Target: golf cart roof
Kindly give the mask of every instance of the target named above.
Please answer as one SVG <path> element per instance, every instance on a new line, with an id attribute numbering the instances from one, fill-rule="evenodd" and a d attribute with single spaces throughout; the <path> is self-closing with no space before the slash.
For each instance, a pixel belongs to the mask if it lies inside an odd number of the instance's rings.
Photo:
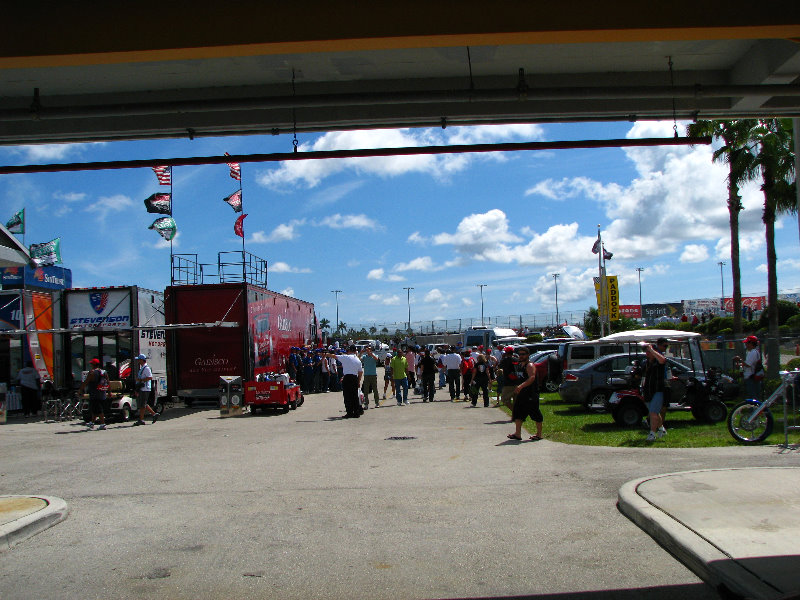
<path id="1" fill-rule="evenodd" d="M 598 341 L 605 342 L 653 342 L 662 337 L 666 338 L 670 341 L 685 341 L 691 339 L 700 337 L 700 333 L 671 330 L 662 330 L 651 329 L 647 330 L 637 330 L 614 333 L 599 339 Z"/>

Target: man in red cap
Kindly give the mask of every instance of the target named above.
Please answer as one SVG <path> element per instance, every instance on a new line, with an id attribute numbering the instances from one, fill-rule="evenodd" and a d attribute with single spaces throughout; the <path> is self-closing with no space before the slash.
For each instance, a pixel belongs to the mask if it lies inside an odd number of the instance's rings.
<path id="1" fill-rule="evenodd" d="M 98 430 L 105 430 L 106 428 L 103 407 L 105 403 L 108 378 L 104 371 L 100 368 L 101 363 L 99 359 L 93 358 L 90 362 L 91 368 L 86 377 L 79 387 L 78 393 L 83 394 L 85 388 L 88 389 L 90 409 L 92 420 L 87 424 L 89 428 L 94 428 L 95 421 L 99 422 Z"/>
<path id="2" fill-rule="evenodd" d="M 744 359 L 738 356 L 734 357 L 734 364 L 742 369 L 745 388 L 746 397 L 761 400 L 761 388 L 764 377 L 764 371 L 761 356 L 758 348 L 759 342 L 756 336 L 750 335 L 743 340 L 746 349 L 746 353 Z"/>

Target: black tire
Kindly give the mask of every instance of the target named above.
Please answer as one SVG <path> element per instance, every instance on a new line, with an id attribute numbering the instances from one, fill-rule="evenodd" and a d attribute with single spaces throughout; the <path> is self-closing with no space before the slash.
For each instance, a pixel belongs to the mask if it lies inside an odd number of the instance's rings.
<path id="1" fill-rule="evenodd" d="M 716 400 L 711 400 L 702 406 L 701 413 L 704 421 L 711 423 L 719 423 L 725 420 L 727 416 L 727 407 L 723 402 Z"/>
<path id="2" fill-rule="evenodd" d="M 250 405 L 249 408 L 249 410 L 252 415 L 256 415 L 259 407 L 254 405 Z"/>
<path id="3" fill-rule="evenodd" d="M 126 422 L 130 420 L 131 416 L 131 408 L 129 404 L 126 403 L 122 405 L 119 415 L 120 422 Z"/>
<path id="4" fill-rule="evenodd" d="M 288 413 L 290 410 L 290 406 L 288 405 L 281 407 L 280 411 L 284 414 Z"/>
<path id="5" fill-rule="evenodd" d="M 304 401 L 304 397 L 303 394 L 299 394 L 297 405 L 298 407 L 303 405 Z"/>
<path id="6" fill-rule="evenodd" d="M 743 402 L 732 409 L 728 417 L 727 423 L 729 432 L 737 442 L 744 444 L 756 444 L 765 440 L 772 432 L 774 424 L 774 419 L 769 409 L 765 409 L 753 423 L 746 423 L 747 419 L 758 409 L 757 405 L 746 402 Z"/>
<path id="7" fill-rule="evenodd" d="M 626 427 L 633 427 L 641 424 L 643 415 L 640 409 L 632 402 L 622 402 L 612 413 L 612 417 L 617 424 Z"/>

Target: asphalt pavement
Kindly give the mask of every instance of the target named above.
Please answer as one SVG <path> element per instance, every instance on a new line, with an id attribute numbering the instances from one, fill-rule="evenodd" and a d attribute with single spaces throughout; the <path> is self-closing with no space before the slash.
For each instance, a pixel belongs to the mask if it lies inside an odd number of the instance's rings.
<path id="1" fill-rule="evenodd" d="M 0 534 L 6 535 L 0 558 L 0 598 L 467 598 L 712 599 L 722 593 L 772 599 L 800 588 L 798 512 L 800 451 L 769 446 L 692 449 L 593 447 L 506 439 L 512 428 L 504 411 L 445 401 L 398 407 L 392 399 L 358 419 L 344 420 L 340 394 L 310 395 L 302 407 L 289 413 L 220 419 L 216 410 L 173 408 L 155 425 L 111 424 L 106 431 L 91 431 L 78 422 L 43 423 L 13 419 L 0 432 Z M 14 535 L 19 519 L 40 523 Z"/>

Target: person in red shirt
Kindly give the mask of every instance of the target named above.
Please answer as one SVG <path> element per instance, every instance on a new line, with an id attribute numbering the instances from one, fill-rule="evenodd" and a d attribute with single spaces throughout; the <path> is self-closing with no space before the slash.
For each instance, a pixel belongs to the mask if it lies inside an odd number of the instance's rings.
<path id="1" fill-rule="evenodd" d="M 469 350 L 464 350 L 462 357 L 462 361 L 460 366 L 461 372 L 461 380 L 462 390 L 461 394 L 466 402 L 469 400 L 469 389 L 472 377 L 472 372 L 474 365 L 474 360 L 471 358 Z"/>

